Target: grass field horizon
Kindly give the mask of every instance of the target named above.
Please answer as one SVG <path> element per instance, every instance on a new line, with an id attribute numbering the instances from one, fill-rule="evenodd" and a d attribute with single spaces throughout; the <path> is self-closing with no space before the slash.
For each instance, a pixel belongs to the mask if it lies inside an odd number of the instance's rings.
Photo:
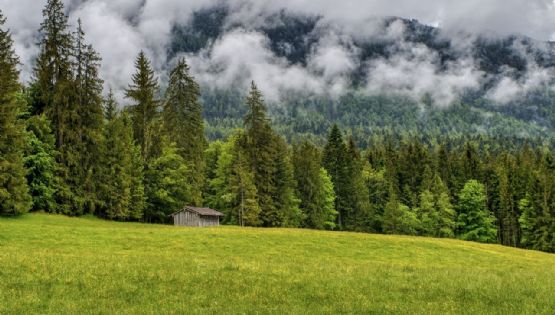
<path id="1" fill-rule="evenodd" d="M 555 309 L 555 254 L 447 239 L 291 229 L 270 229 L 224 226 L 212 228 L 188 228 L 148 224 L 110 222 L 91 217 L 79 218 L 42 214 L 29 214 L 16 218 L 0 218 L 0 314 L 57 314 L 76 313 L 87 314 L 130 313 L 135 314 L 200 313 L 251 314 L 323 313 L 458 314 L 552 314 Z"/>

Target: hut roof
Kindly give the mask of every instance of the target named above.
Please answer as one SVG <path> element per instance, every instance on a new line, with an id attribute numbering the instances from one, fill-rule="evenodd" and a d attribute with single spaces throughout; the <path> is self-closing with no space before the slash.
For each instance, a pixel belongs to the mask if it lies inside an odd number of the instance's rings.
<path id="1" fill-rule="evenodd" d="M 186 206 L 185 208 L 174 213 L 171 215 L 174 215 L 180 212 L 185 211 L 190 211 L 198 214 L 204 216 L 224 216 L 224 214 L 220 212 L 210 208 L 202 208 L 198 207 Z"/>

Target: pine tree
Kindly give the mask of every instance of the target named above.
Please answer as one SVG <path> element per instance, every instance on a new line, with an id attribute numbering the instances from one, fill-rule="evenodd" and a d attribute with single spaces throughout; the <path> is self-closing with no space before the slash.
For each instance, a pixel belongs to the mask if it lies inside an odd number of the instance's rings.
<path id="1" fill-rule="evenodd" d="M 349 194 L 347 182 L 348 171 L 346 163 L 347 149 L 343 139 L 343 137 L 337 125 L 334 125 L 331 130 L 324 151 L 322 159 L 322 166 L 326 169 L 332 180 L 335 191 L 336 198 L 335 203 L 335 207 L 338 212 L 338 227 L 342 230 L 344 227 L 344 221 L 347 215 L 352 212 L 352 206 L 349 202 Z"/>
<path id="2" fill-rule="evenodd" d="M 6 20 L 0 11 L 0 215 L 16 215 L 24 213 L 30 210 L 32 203 L 26 178 L 26 172 L 24 165 L 23 156 L 26 144 L 25 139 L 25 123 L 20 119 L 24 106 L 23 98 L 17 95 L 21 88 L 18 82 L 19 74 L 17 68 L 18 60 L 13 49 L 13 42 L 9 33 L 3 29 Z"/>
<path id="3" fill-rule="evenodd" d="M 240 148 L 236 147 L 236 155 L 233 167 L 233 175 L 230 179 L 230 187 L 232 192 L 235 196 L 235 205 L 233 210 L 231 211 L 238 214 L 238 224 L 242 226 L 257 226 L 261 224 L 260 215 L 261 210 L 258 203 L 256 186 L 254 184 L 254 176 L 250 170 L 247 160 Z"/>
<path id="4" fill-rule="evenodd" d="M 464 240 L 475 241 L 487 243 L 491 243 L 497 241 L 497 231 L 494 224 L 494 220 L 493 216 L 487 208 L 485 188 L 483 184 L 475 180 L 469 180 L 464 186 L 458 197 L 458 215 L 457 224 L 459 237 Z"/>
<path id="5" fill-rule="evenodd" d="M 35 75 L 38 102 L 39 104 L 37 110 L 40 112 L 44 110 L 51 121 L 55 132 L 56 144 L 59 148 L 64 142 L 64 138 L 66 121 L 69 117 L 68 111 L 70 107 L 68 96 L 71 89 L 72 71 L 71 55 L 73 48 L 73 40 L 71 34 L 68 29 L 68 19 L 64 12 L 63 2 L 60 0 L 48 0 L 43 12 L 44 19 L 39 30 L 40 34 L 40 52 L 34 69 Z"/>
<path id="6" fill-rule="evenodd" d="M 273 132 L 266 114 L 266 110 L 261 93 L 253 82 L 251 86 L 251 91 L 246 101 L 248 109 L 244 119 L 244 125 L 245 133 L 241 141 L 243 149 L 249 161 L 251 170 L 254 175 L 254 181 L 258 196 L 258 202 L 261 209 L 261 218 L 264 226 L 281 226 L 281 222 L 279 205 L 276 204 L 275 199 L 278 194 L 276 179 L 277 168 L 275 159 L 277 150 L 276 141 L 276 137 Z"/>
<path id="7" fill-rule="evenodd" d="M 321 155 L 319 151 L 315 146 L 308 142 L 304 142 L 294 148 L 294 169 L 301 201 L 300 207 L 305 216 L 304 226 L 316 229 L 335 228 L 336 211 L 335 210 L 335 194 L 333 190 L 333 184 L 326 170 L 321 167 Z M 332 201 L 331 205 L 328 203 Z"/>
<path id="8" fill-rule="evenodd" d="M 74 51 L 74 42 L 71 34 L 68 29 L 68 19 L 64 12 L 62 0 L 49 0 L 43 12 L 44 20 L 41 24 L 40 30 L 40 52 L 37 58 L 34 70 L 36 94 L 37 100 L 33 102 L 37 112 L 43 111 L 51 123 L 55 138 L 56 148 L 59 153 L 57 157 L 59 166 L 58 175 L 62 184 L 56 191 L 56 200 L 58 204 L 58 212 L 68 214 L 79 214 L 83 213 L 85 202 L 83 187 L 83 179 L 85 175 L 81 166 L 83 151 L 81 137 L 79 128 L 81 121 L 78 111 L 75 83 L 73 75 L 74 65 L 72 58 Z"/>
<path id="9" fill-rule="evenodd" d="M 538 168 L 533 174 L 529 195 L 525 197 L 527 202 L 520 201 L 521 215 L 519 219 L 522 229 L 522 238 L 523 244 L 530 248 L 545 251 L 555 251 L 555 237 L 553 233 L 555 229 L 555 215 L 553 215 L 553 210 L 555 202 L 554 188 L 554 180 L 555 162 L 550 152 L 541 152 Z"/>
<path id="10" fill-rule="evenodd" d="M 190 203 L 198 206 L 202 205 L 202 185 L 204 181 L 204 151 L 206 148 L 206 140 L 204 136 L 204 131 L 202 115 L 202 106 L 199 101 L 200 93 L 198 85 L 189 73 L 189 69 L 184 59 L 180 59 L 175 67 L 170 74 L 170 78 L 163 110 L 163 116 L 165 132 L 171 140 L 175 142 L 177 146 L 179 154 L 187 161 L 189 173 L 187 177 L 191 188 L 191 195 L 192 199 Z"/>
<path id="11" fill-rule="evenodd" d="M 304 219 L 304 215 L 299 207 L 300 201 L 297 190 L 296 191 L 297 184 L 295 180 L 293 166 L 291 162 L 291 155 L 286 143 L 281 137 L 276 136 L 274 144 L 276 147 L 275 160 L 276 166 L 275 181 L 277 194 L 276 194 L 274 202 L 277 206 L 278 210 L 278 220 L 276 225 L 284 227 L 299 227 Z"/>
<path id="12" fill-rule="evenodd" d="M 78 26 L 75 36 L 75 46 L 73 55 L 75 59 L 74 68 L 75 78 L 74 83 L 75 87 L 74 92 L 76 96 L 77 114 L 79 118 L 79 123 L 75 131 L 79 133 L 80 149 L 79 156 L 80 162 L 79 169 L 83 176 L 79 184 L 82 188 L 83 193 L 87 210 L 93 214 L 97 205 L 98 198 L 97 193 L 99 179 L 95 177 L 95 174 L 100 173 L 100 153 L 98 149 L 101 142 L 103 122 L 102 98 L 103 82 L 99 77 L 99 71 L 101 58 L 91 45 L 85 44 L 84 39 L 85 35 L 81 24 L 81 20 L 78 20 Z"/>
<path id="13" fill-rule="evenodd" d="M 101 183 L 102 215 L 110 219 L 123 220 L 137 220 L 142 218 L 144 209 L 144 189 L 142 185 L 143 178 L 142 173 L 142 161 L 139 148 L 134 143 L 130 120 L 125 112 L 117 114 L 117 104 L 111 92 L 105 103 L 105 111 L 106 123 L 102 154 L 101 173 L 98 177 Z"/>
<path id="14" fill-rule="evenodd" d="M 345 219 L 345 225 L 347 229 L 357 231 L 366 231 L 370 230 L 371 214 L 371 207 L 368 193 L 363 176 L 363 165 L 360 154 L 356 145 L 352 137 L 348 140 L 346 160 L 347 171 L 346 184 L 346 189 L 350 192 L 346 196 L 350 205 L 352 205 L 352 211 Z"/>
<path id="15" fill-rule="evenodd" d="M 24 160 L 25 166 L 27 170 L 27 179 L 33 202 L 32 211 L 43 211 L 51 213 L 56 213 L 58 209 L 55 197 L 58 190 L 62 184 L 60 179 L 57 175 L 59 166 L 56 161 L 56 157 L 58 153 L 55 148 L 55 139 L 51 129 L 50 124 L 44 114 L 30 117 L 27 121 L 27 149 Z"/>
<path id="16" fill-rule="evenodd" d="M 133 123 L 134 135 L 135 139 L 141 148 L 141 154 L 145 162 L 154 157 L 153 149 L 155 133 L 155 122 L 158 115 L 159 101 L 155 98 L 159 88 L 157 80 L 154 75 L 150 62 L 142 50 L 138 56 L 135 63 L 136 71 L 132 78 L 133 82 L 126 91 L 126 97 L 130 99 L 134 102 L 130 111 Z"/>

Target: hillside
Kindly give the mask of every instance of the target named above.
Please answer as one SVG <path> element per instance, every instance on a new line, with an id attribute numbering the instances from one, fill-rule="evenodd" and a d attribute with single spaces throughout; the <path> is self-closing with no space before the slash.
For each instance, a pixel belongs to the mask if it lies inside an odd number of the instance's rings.
<path id="1" fill-rule="evenodd" d="M 224 139 L 234 127 L 241 127 L 244 108 L 245 83 L 253 79 L 262 85 L 262 90 L 266 93 L 272 119 L 282 134 L 291 140 L 309 136 L 320 142 L 331 125 L 337 123 L 353 135 L 363 147 L 370 137 L 383 131 L 398 134 L 408 132 L 433 136 L 460 133 L 467 135 L 512 136 L 524 139 L 539 137 L 552 139 L 555 134 L 555 94 L 552 77 L 555 70 L 555 45 L 521 35 L 498 36 L 491 34 L 454 34 L 412 19 L 393 17 L 375 17 L 354 32 L 343 25 L 324 16 L 303 14 L 286 10 L 262 14 L 252 21 L 238 13 L 236 8 L 222 4 L 198 10 L 185 22 L 173 25 L 167 60 L 185 54 L 201 84 L 205 118 L 208 124 L 207 134 L 210 139 Z"/>
<path id="2" fill-rule="evenodd" d="M 549 314 L 555 307 L 555 255 L 498 246 L 439 239 L 286 229 L 263 229 L 228 227 L 205 229 L 109 222 L 91 218 L 72 218 L 60 216 L 34 214 L 16 218 L 0 218 L 0 314 L 129 313 L 143 314 L 162 313 L 326 313 L 457 314 Z"/>

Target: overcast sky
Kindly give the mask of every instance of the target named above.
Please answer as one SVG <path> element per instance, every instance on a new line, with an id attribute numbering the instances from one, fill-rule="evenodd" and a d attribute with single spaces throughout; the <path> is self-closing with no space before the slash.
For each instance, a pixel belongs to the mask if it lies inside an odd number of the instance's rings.
<path id="1" fill-rule="evenodd" d="M 263 16 L 279 9 L 286 8 L 292 11 L 323 16 L 326 21 L 333 22 L 356 35 L 372 34 L 374 17 L 393 16 L 418 19 L 422 23 L 441 27 L 447 34 L 455 34 L 461 31 L 477 34 L 499 36 L 516 33 L 542 40 L 555 40 L 555 0 L 316 0 L 234 0 L 225 2 L 235 9 L 232 18 L 254 24 L 264 22 Z M 144 49 L 151 58 L 156 69 L 162 71 L 166 62 L 166 52 L 172 23 L 186 23 L 194 10 L 214 4 L 218 0 L 64 0 L 73 24 L 78 17 L 82 18 L 88 39 L 101 54 L 103 58 L 102 76 L 110 87 L 120 91 L 127 86 L 129 78 L 133 71 L 133 61 L 139 50 Z M 356 52 L 336 34 L 327 34 L 319 44 L 306 69 L 286 64 L 268 50 L 266 37 L 259 33 L 246 30 L 229 32 L 200 55 L 188 56 L 198 77 L 207 81 L 219 79 L 218 84 L 225 84 L 236 79 L 237 72 L 247 67 L 248 77 L 244 80 L 255 78 L 263 88 L 273 86 L 285 88 L 292 84 L 317 91 L 326 91 L 333 94 L 341 93 L 345 86 L 345 74 L 353 68 Z M 441 93 L 446 95 L 449 100 L 453 97 L 452 92 L 462 88 L 474 86 L 482 74 L 475 71 L 471 60 L 461 60 L 448 69 L 447 77 L 438 77 L 433 58 L 421 47 L 403 47 L 408 55 L 395 56 L 390 60 L 377 61 L 369 66 L 380 76 L 369 77 L 369 90 L 375 89 L 392 88 L 389 84 L 405 77 L 408 82 L 426 75 L 424 86 L 409 86 L 411 92 L 426 93 L 437 85 L 452 82 Z M 32 63 L 37 52 L 36 41 L 36 32 L 42 19 L 41 12 L 47 0 L 0 0 L 0 6 L 6 17 L 16 43 L 16 50 L 22 61 L 22 78 L 27 81 L 31 78 Z M 206 72 L 212 62 L 228 65 L 224 75 L 212 76 Z M 508 82 L 507 86 L 520 86 L 524 86 L 526 82 Z"/>

